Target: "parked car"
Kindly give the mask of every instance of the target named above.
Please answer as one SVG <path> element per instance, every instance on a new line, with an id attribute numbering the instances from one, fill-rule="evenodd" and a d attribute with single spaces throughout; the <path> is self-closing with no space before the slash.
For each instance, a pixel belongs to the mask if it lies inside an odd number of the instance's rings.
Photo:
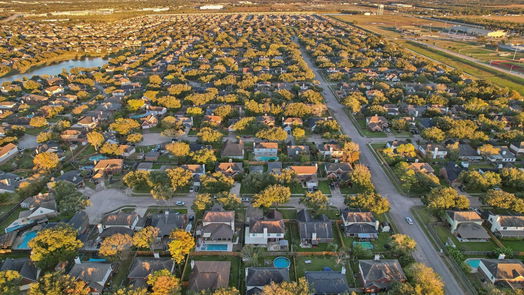
<path id="1" fill-rule="evenodd" d="M 176 204 L 178 206 L 184 206 L 185 204 L 185 202 L 183 201 L 176 201 L 175 205 Z"/>
<path id="2" fill-rule="evenodd" d="M 408 224 L 413 225 L 414 223 L 413 219 L 410 217 L 405 217 L 405 220 Z"/>

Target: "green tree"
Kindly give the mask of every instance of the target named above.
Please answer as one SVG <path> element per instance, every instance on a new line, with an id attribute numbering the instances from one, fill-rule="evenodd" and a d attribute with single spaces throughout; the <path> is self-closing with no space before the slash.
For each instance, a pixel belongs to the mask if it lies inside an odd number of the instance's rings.
<path id="1" fill-rule="evenodd" d="M 90 203 L 87 197 L 76 189 L 75 185 L 71 183 L 63 181 L 61 181 L 55 184 L 53 189 L 55 197 L 60 214 L 64 219 L 72 217 L 75 213 L 80 211 L 86 208 Z"/>
<path id="2" fill-rule="evenodd" d="M 4 295 L 16 295 L 20 294 L 19 285 L 22 279 L 22 277 L 18 271 L 8 270 L 4 271 L 0 271 L 0 293 Z"/>

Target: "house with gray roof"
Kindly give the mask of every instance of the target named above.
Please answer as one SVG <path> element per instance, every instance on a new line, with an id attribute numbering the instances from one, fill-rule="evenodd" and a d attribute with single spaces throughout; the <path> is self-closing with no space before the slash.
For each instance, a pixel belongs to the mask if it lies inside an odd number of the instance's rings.
<path id="1" fill-rule="evenodd" d="M 7 258 L 4 262 L 0 268 L 0 271 L 6 271 L 10 270 L 13 271 L 17 271 L 21 275 L 22 279 L 20 283 L 20 290 L 27 290 L 30 284 L 35 283 L 38 279 L 40 274 L 40 270 L 33 264 L 29 258 Z"/>
<path id="2" fill-rule="evenodd" d="M 93 262 L 84 262 L 82 263 L 75 263 L 71 270 L 69 271 L 69 275 L 83 281 L 88 285 L 91 290 L 91 295 L 98 295 L 102 293 L 113 271 L 111 264 L 107 263 Z"/>
<path id="3" fill-rule="evenodd" d="M 390 259 L 388 260 L 359 260 L 358 269 L 363 288 L 363 293 L 376 293 L 388 290 L 396 282 L 406 282 L 406 277 L 398 260 L 394 259 Z"/>
<path id="4" fill-rule="evenodd" d="M 356 208 L 345 208 L 341 213 L 342 222 L 344 227 L 344 232 L 347 237 L 355 237 L 363 239 L 374 239 L 378 238 L 378 231 L 380 223 L 374 216 L 371 211 L 366 211 Z"/>
<path id="5" fill-rule="evenodd" d="M 58 181 L 65 181 L 70 183 L 76 186 L 77 187 L 82 187 L 84 184 L 84 178 L 82 175 L 80 170 L 73 170 L 65 172 L 61 173 L 62 174 L 55 179 Z"/>
<path id="6" fill-rule="evenodd" d="M 127 277 L 131 285 L 135 287 L 147 287 L 147 277 L 151 274 L 157 271 L 163 270 L 167 270 L 172 273 L 174 269 L 175 264 L 173 260 L 169 258 L 163 258 L 141 257 L 134 257 L 133 261 Z"/>
<path id="7" fill-rule="evenodd" d="M 483 220 L 477 212 L 473 211 L 457 211 L 447 210 L 445 216 L 446 220 L 450 225 L 451 231 L 459 240 L 463 242 L 474 241 L 478 242 L 481 241 L 488 241 L 490 237 L 486 230 L 482 225 Z"/>
<path id="8" fill-rule="evenodd" d="M 213 290 L 228 287 L 231 267 L 231 261 L 196 261 L 192 260 L 190 263 L 191 267 L 191 271 L 189 279 L 189 290 L 192 291 L 198 292 L 202 290 Z"/>
<path id="9" fill-rule="evenodd" d="M 225 144 L 223 149 L 221 153 L 221 157 L 224 158 L 236 159 L 240 159 L 240 160 L 244 158 L 244 144 L 241 140 L 237 143 L 232 142 L 228 140 Z"/>
<path id="10" fill-rule="evenodd" d="M 227 245 L 227 251 L 232 251 L 234 233 L 235 233 L 235 211 L 226 211 L 222 209 L 222 207 L 217 206 L 205 212 L 202 221 L 202 226 L 197 233 L 200 236 L 198 250 L 204 251 L 208 250 L 209 245 Z"/>
<path id="11" fill-rule="evenodd" d="M 301 242 L 301 245 L 306 246 L 313 245 L 313 246 L 317 245 L 321 243 L 328 243 L 332 242 L 334 238 L 333 233 L 333 228 L 332 223 L 327 216 L 323 214 L 316 217 L 312 217 L 309 211 L 305 209 L 303 209 L 297 212 L 297 218 L 299 230 L 299 234 Z"/>
<path id="12" fill-rule="evenodd" d="M 290 281 L 289 270 L 288 268 L 262 267 L 249 267 L 245 269 L 245 274 L 246 294 L 250 295 L 257 294 L 261 294 L 263 287 L 272 283 L 273 282 L 278 284 L 286 281 Z"/>
<path id="13" fill-rule="evenodd" d="M 524 264 L 520 260 L 516 259 L 480 259 L 478 270 L 480 274 L 489 281 L 494 284 L 501 287 L 515 290 L 516 289 L 524 289 Z"/>
<path id="14" fill-rule="evenodd" d="M 285 226 L 282 214 L 275 210 L 271 210 L 265 214 L 258 208 L 248 208 L 247 217 L 247 224 L 245 230 L 245 244 L 259 245 L 268 246 L 273 243 L 279 243 L 280 241 L 285 239 Z"/>
<path id="15" fill-rule="evenodd" d="M 186 214 L 181 214 L 178 212 L 171 210 L 164 210 L 164 212 L 159 213 L 151 215 L 150 219 L 148 224 L 159 229 L 159 236 L 160 238 L 169 236 L 172 231 L 179 229 L 185 229 L 188 223 L 188 218 Z"/>
<path id="16" fill-rule="evenodd" d="M 336 271 L 305 271 L 305 277 L 311 289 L 314 290 L 313 295 L 327 295 L 325 294 L 336 295 L 347 294 L 349 291 L 349 286 L 346 279 L 346 275 Z"/>
<path id="17" fill-rule="evenodd" d="M 491 232 L 500 237 L 505 238 L 524 238 L 524 216 L 520 215 L 499 215 L 489 214 L 488 220 L 491 225 Z"/>
<path id="18" fill-rule="evenodd" d="M 14 193 L 18 187 L 21 179 L 21 177 L 15 174 L 2 171 L 0 171 L 0 193 Z"/>

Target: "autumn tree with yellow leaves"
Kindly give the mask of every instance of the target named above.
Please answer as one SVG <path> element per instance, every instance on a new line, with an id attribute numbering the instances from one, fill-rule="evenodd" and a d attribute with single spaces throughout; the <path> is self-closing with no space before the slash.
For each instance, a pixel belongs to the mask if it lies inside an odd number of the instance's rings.
<path id="1" fill-rule="evenodd" d="M 33 163 L 36 169 L 44 170 L 48 171 L 53 169 L 57 167 L 59 163 L 59 159 L 56 153 L 48 152 L 43 152 L 36 155 L 33 160 Z"/>
<path id="2" fill-rule="evenodd" d="M 168 245 L 169 251 L 174 261 L 178 264 L 182 263 L 183 259 L 184 259 L 185 255 L 189 254 L 194 247 L 195 243 L 194 239 L 191 234 L 183 230 L 177 230 L 172 232 L 170 236 L 172 240 Z"/>
<path id="3" fill-rule="evenodd" d="M 69 260 L 76 256 L 77 252 L 83 245 L 81 241 L 77 239 L 77 231 L 67 225 L 59 225 L 52 228 L 41 230 L 28 244 L 31 249 L 30 259 L 40 268 L 47 270 L 53 268 L 60 262 Z"/>

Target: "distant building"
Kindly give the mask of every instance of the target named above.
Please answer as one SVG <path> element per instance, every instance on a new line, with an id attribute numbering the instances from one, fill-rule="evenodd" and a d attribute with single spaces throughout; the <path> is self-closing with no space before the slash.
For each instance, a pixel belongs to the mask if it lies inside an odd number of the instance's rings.
<path id="1" fill-rule="evenodd" d="M 501 30 L 497 30 L 493 31 L 478 27 L 469 26 L 461 25 L 457 25 L 450 28 L 448 32 L 454 33 L 452 32 L 459 33 L 464 33 L 470 35 L 481 36 L 497 38 L 501 38 L 506 36 L 507 32 Z"/>
<path id="2" fill-rule="evenodd" d="M 224 8 L 224 5 L 203 5 L 205 6 L 200 6 L 199 10 L 219 10 Z"/>

